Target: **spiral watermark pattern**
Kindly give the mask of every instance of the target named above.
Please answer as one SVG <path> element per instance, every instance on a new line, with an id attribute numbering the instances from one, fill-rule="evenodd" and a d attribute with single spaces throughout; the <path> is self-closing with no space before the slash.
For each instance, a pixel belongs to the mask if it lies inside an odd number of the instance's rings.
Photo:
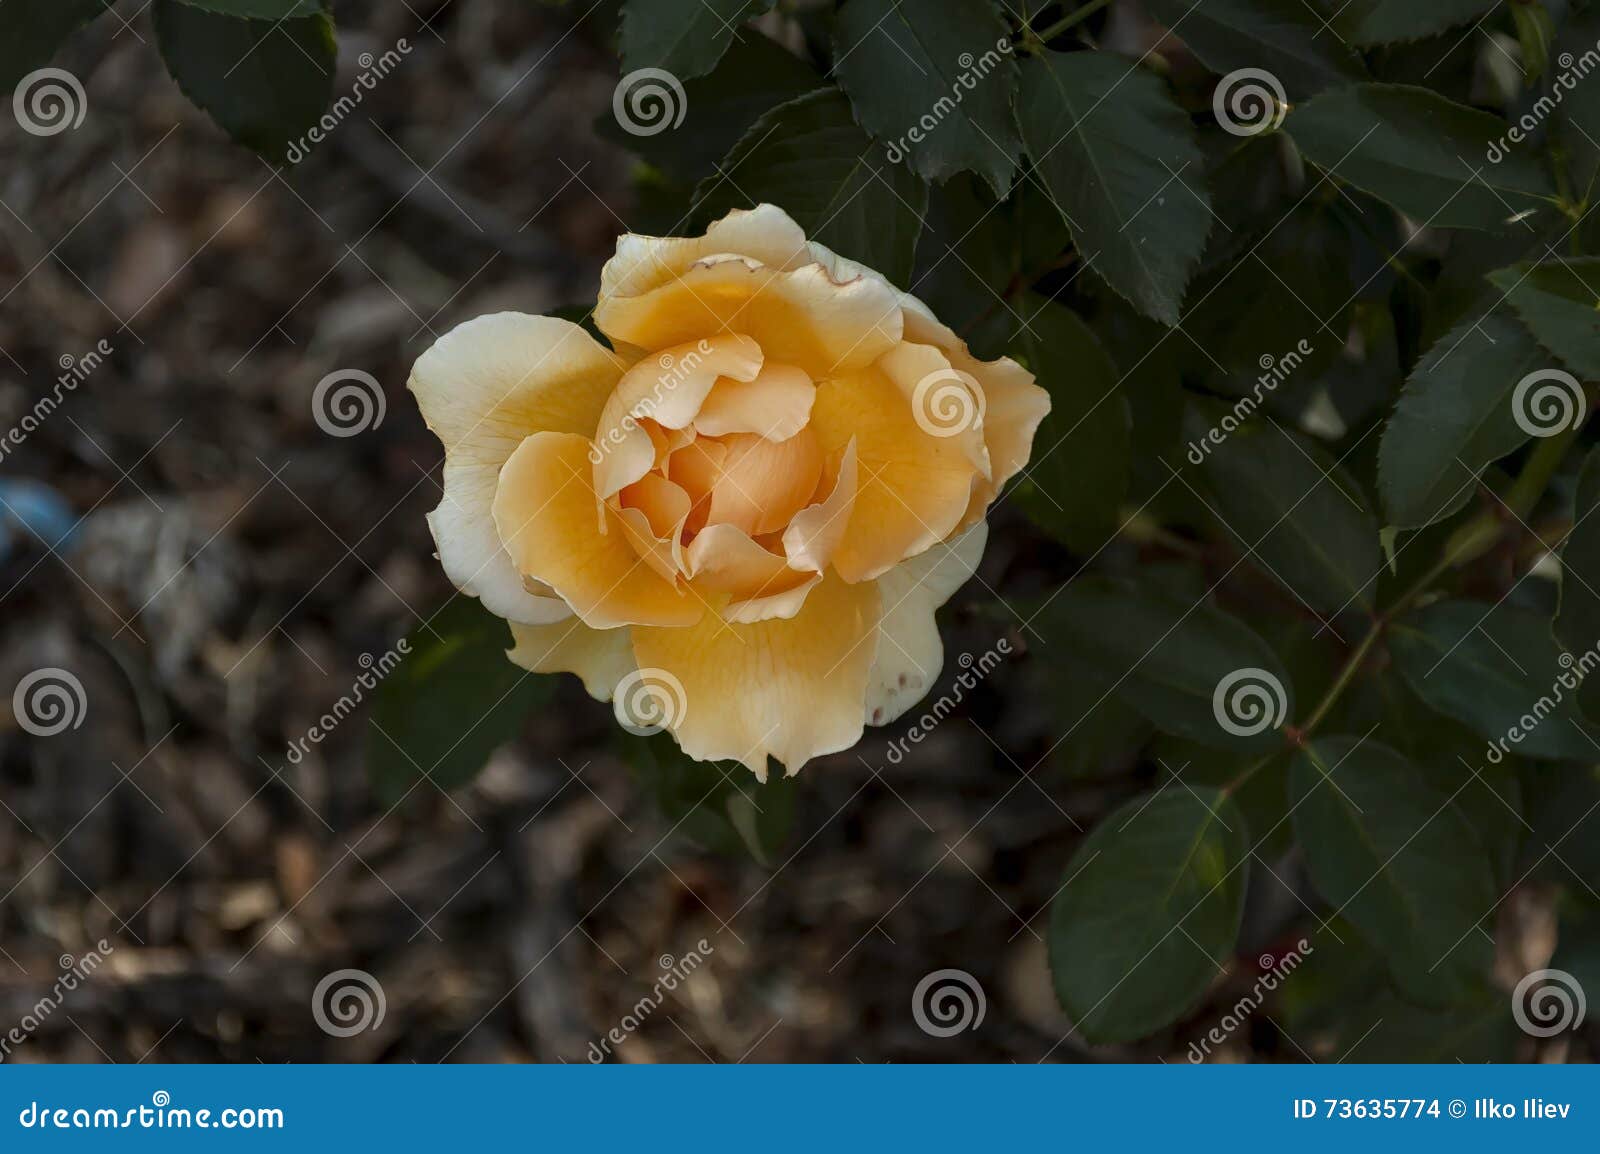
<path id="1" fill-rule="evenodd" d="M 946 438 L 958 435 L 970 429 L 981 428 L 986 409 L 984 393 L 975 381 L 950 367 L 926 374 L 914 387 L 911 403 L 914 419 L 923 431 L 934 437 Z"/>
<path id="2" fill-rule="evenodd" d="M 1517 1024 L 1525 1033 L 1537 1038 L 1548 1038 L 1580 1026 L 1586 1016 L 1586 998 L 1580 983 L 1571 973 L 1558 969 L 1540 969 L 1527 974 L 1516 986 L 1512 995 L 1512 1013 Z"/>
<path id="3" fill-rule="evenodd" d="M 35 737 L 46 737 L 81 727 L 86 714 L 86 693 L 80 680 L 68 670 L 57 667 L 46 667 L 31 672 L 20 680 L 13 693 L 12 702 L 13 713 L 22 729 Z"/>
<path id="4" fill-rule="evenodd" d="M 1512 416 L 1519 428 L 1530 436 L 1549 437 L 1575 427 L 1583 421 L 1586 411 L 1586 397 L 1581 384 L 1572 374 L 1560 369 L 1541 369 L 1527 374 L 1517 383 L 1512 396 Z"/>
<path id="5" fill-rule="evenodd" d="M 312 996 L 312 1014 L 317 1024 L 325 1033 L 335 1037 L 350 1037 L 367 1030 L 375 1030 L 381 1025 L 386 1013 L 386 999 L 381 985 L 373 975 L 361 969 L 343 969 L 329 972 L 317 983 Z"/>
<path id="6" fill-rule="evenodd" d="M 687 99 L 683 86 L 676 76 L 664 69 L 649 67 L 630 71 L 620 79 L 613 92 L 612 109 L 616 121 L 629 134 L 637 136 L 652 136 L 679 127 L 687 113 Z"/>
<path id="7" fill-rule="evenodd" d="M 686 689 L 677 677 L 666 670 L 652 667 L 632 671 L 619 682 L 613 694 L 614 713 L 620 725 L 630 733 L 640 736 L 648 736 L 674 728 L 681 723 L 687 712 Z"/>
<path id="8" fill-rule="evenodd" d="M 1212 107 L 1219 126 L 1234 136 L 1249 136 L 1278 129 L 1289 109 L 1284 87 L 1272 73 L 1260 68 L 1241 68 L 1228 73 L 1219 82 L 1213 94 Z"/>
<path id="9" fill-rule="evenodd" d="M 82 124 L 87 112 L 87 99 L 82 83 L 71 73 L 61 68 L 45 67 L 29 73 L 18 82 L 13 94 L 13 112 L 18 123 L 28 134 L 44 137 L 57 135 Z"/>
<path id="10" fill-rule="evenodd" d="M 319 428 L 329 435 L 342 438 L 353 436 L 380 426 L 386 413 L 386 397 L 381 385 L 370 373 L 354 369 L 341 369 L 328 374 L 315 387 L 312 398 L 313 417 Z"/>
<path id="11" fill-rule="evenodd" d="M 1217 683 L 1212 700 L 1214 715 L 1219 725 L 1227 732 L 1236 736 L 1249 737 L 1282 725 L 1287 713 L 1287 694 L 1283 684 L 1272 672 L 1256 667 L 1246 667 L 1229 672 Z"/>
<path id="12" fill-rule="evenodd" d="M 960 969 L 946 968 L 930 972 L 919 981 L 912 994 L 912 1013 L 918 1027 L 930 1036 L 943 1038 L 953 1036 L 966 1030 L 975 1030 L 982 1024 L 987 1008 L 986 996 L 980 983 L 971 973 Z"/>

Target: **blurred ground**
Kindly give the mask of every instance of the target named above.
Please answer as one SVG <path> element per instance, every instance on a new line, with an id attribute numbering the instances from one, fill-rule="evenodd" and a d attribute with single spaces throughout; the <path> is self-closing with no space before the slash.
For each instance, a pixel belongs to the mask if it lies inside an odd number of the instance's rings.
<path id="1" fill-rule="evenodd" d="M 115 953 L 11 1060 L 578 1060 L 663 974 L 657 959 L 710 943 L 710 962 L 619 1050 L 626 1060 L 1037 1058 L 1060 1037 L 1037 941 L 1022 921 L 1046 901 L 1068 851 L 1069 818 L 966 722 L 953 722 L 893 768 L 879 739 L 855 754 L 810 766 L 787 867 L 703 854 L 670 832 L 606 745 L 613 721 L 572 682 L 474 786 L 449 799 L 427 786 L 392 813 L 378 806 L 364 776 L 365 717 L 350 720 L 296 766 L 284 751 L 383 652 L 448 596 L 422 516 L 437 500 L 438 451 L 403 387 L 411 361 L 453 323 L 501 307 L 537 312 L 591 298 L 599 266 L 629 219 L 628 158 L 589 132 L 616 79 L 607 25 L 570 23 L 580 12 L 463 0 L 429 7 L 340 5 L 342 90 L 359 55 L 407 38 L 414 50 L 333 136 L 282 176 L 228 141 L 181 97 L 161 67 L 146 20 L 101 20 L 57 62 L 85 79 L 90 113 L 79 129 L 43 139 L 0 124 L 0 421 L 10 427 L 103 337 L 113 351 L 3 465 L 0 479 L 46 481 L 83 520 L 58 555 L 18 541 L 0 564 L 0 662 L 7 687 L 41 665 L 71 668 L 86 687 L 87 725 L 35 739 L 6 717 L 0 773 L 0 1031 L 27 1014 L 60 973 L 57 959 L 107 939 Z M 916 980 L 941 964 L 975 971 L 990 996 L 985 1027 L 946 1041 L 923 1034 L 909 1012 Z M 325 1035 L 309 1011 L 317 979 L 344 966 L 373 972 L 388 999 L 383 1025 L 345 1040 Z M 340 367 L 372 372 L 388 393 L 384 423 L 359 437 L 328 437 L 311 420 L 312 387 Z M 992 689 L 978 703 L 990 732 L 1015 726 Z M 994 642 L 993 626 L 967 624 L 978 652 Z M 990 566 L 1006 568 L 1003 533 Z"/>
<path id="2" fill-rule="evenodd" d="M 281 174 L 235 146 L 180 96 L 160 65 L 146 19 L 102 19 L 58 61 L 86 81 L 90 113 L 78 130 L 36 139 L 0 117 L 0 424 L 10 427 L 103 337 L 113 351 L 0 468 L 0 481 L 42 480 L 82 519 L 59 553 L 15 541 L 0 560 L 0 686 L 45 665 L 72 669 L 85 685 L 88 724 L 42 740 L 0 720 L 0 1033 L 30 1012 L 60 973 L 58 958 L 110 942 L 110 961 L 10 1056 L 13 1061 L 580 1060 L 703 938 L 709 960 L 615 1050 L 628 1061 L 1074 1060 L 1085 1057 L 1053 1003 L 1039 935 L 1078 830 L 1142 783 L 1063 777 L 1040 765 L 1052 721 L 1036 661 L 1008 660 L 927 740 L 892 762 L 887 731 L 804 770 L 794 835 L 774 868 L 696 850 L 660 817 L 606 744 L 614 722 L 572 679 L 474 785 L 452 796 L 425 786 L 392 811 L 376 802 L 364 773 L 365 717 L 351 719 L 294 765 L 284 752 L 385 651 L 448 597 L 422 515 L 436 503 L 438 451 L 403 387 L 412 360 L 452 324 L 502 307 L 535 313 L 591 299 L 600 264 L 630 220 L 629 158 L 591 133 L 617 75 L 604 11 L 574 27 L 584 8 L 450 0 L 418 5 L 339 4 L 343 91 L 360 55 L 408 39 L 414 51 L 308 159 Z M 1025 596 L 1064 570 L 1002 507 L 981 576 L 943 614 L 949 656 L 1028 641 L 990 590 Z M 329 437 L 311 419 L 310 392 L 328 372 L 370 371 L 387 391 L 384 423 L 356 437 Z M 380 1026 L 342 1039 L 320 1029 L 310 1007 L 318 979 L 343 967 L 375 974 L 388 1004 Z M 971 972 L 988 1006 L 980 1027 L 943 1039 L 920 1029 L 910 1008 L 918 980 L 943 966 Z M 1233 1000 L 1272 927 L 1247 929 L 1245 960 L 1193 1019 L 1204 1028 Z M 1301 1057 L 1260 1023 L 1231 1039 L 1223 1056 Z M 1188 1025 L 1148 1048 L 1095 1057 L 1179 1058 Z"/>

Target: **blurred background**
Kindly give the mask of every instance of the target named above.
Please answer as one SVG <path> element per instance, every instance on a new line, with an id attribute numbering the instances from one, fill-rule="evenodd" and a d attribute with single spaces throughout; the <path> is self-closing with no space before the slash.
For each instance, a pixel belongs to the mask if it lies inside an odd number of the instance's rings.
<path id="1" fill-rule="evenodd" d="M 631 156 L 593 130 L 617 83 L 613 4 L 339 3 L 339 94 L 349 90 L 363 54 L 411 47 L 339 128 L 282 171 L 233 144 L 174 87 L 134 6 L 89 27 L 56 62 L 84 80 L 88 114 L 75 130 L 37 138 L 0 116 L 0 424 L 15 428 L 46 394 L 61 402 L 0 463 L 0 688 L 43 668 L 69 669 L 82 685 L 85 724 L 40 738 L 0 714 L 0 1031 L 36 1019 L 7 1061 L 588 1061 L 603 1051 L 622 1061 L 1182 1060 L 1280 951 L 1282 931 L 1301 910 L 1295 884 L 1267 878 L 1233 965 L 1193 1017 L 1138 1048 L 1084 1049 L 1054 1002 L 1042 939 L 1048 906 L 1084 827 L 1158 774 L 1114 762 L 1066 774 L 1052 748 L 1053 697 L 1011 599 L 1026 599 L 1076 567 L 1002 502 L 981 572 L 943 612 L 947 689 L 962 654 L 1013 651 L 925 740 L 894 747 L 904 729 L 872 730 L 857 749 L 809 764 L 798 781 L 790 836 L 767 859 L 702 846 L 615 751 L 612 713 L 565 677 L 473 784 L 452 792 L 425 783 L 394 805 L 368 778 L 368 704 L 330 727 L 321 721 L 373 665 L 450 601 L 426 526 L 442 454 L 403 387 L 412 361 L 451 325 L 491 310 L 546 312 L 589 302 L 616 235 L 670 224 L 639 192 Z M 1382 1011 L 1353 992 L 1341 1001 L 1340 1038 L 1308 1018 L 1288 1032 L 1265 1012 L 1229 1029 L 1212 1059 L 1330 1059 L 1382 1040 Z M 381 422 L 353 436 L 331 436 L 313 419 L 312 392 L 328 374 L 355 369 L 375 377 L 386 401 Z M 912 1009 L 920 982 L 941 969 L 963 970 L 982 1019 L 949 1036 Z M 371 974 L 384 1014 L 348 1037 L 317 1003 L 318 984 L 345 969 Z M 1502 910 L 1531 955 L 1548 954 L 1550 912 L 1522 890 Z M 105 962 L 58 1003 L 54 983 L 92 950 Z"/>

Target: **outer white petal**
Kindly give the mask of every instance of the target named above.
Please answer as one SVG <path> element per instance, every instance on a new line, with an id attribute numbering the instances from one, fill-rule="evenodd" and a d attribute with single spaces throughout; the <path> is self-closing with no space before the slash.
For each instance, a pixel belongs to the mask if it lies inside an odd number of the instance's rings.
<path id="1" fill-rule="evenodd" d="M 981 558 L 987 540 L 987 523 L 981 521 L 955 539 L 937 544 L 878 577 L 882 611 L 873 665 L 869 673 L 865 710 L 866 722 L 876 725 L 892 723 L 926 695 L 937 679 L 943 660 L 943 648 L 934 613 L 973 574 Z"/>
<path id="2" fill-rule="evenodd" d="M 747 210 L 734 210 L 709 226 L 704 236 L 692 238 L 657 237 L 626 234 L 619 239 L 615 253 L 602 270 L 600 296 L 638 295 L 680 276 L 694 263 L 709 256 L 731 254 L 752 258 L 773 269 L 793 269 L 812 261 L 803 230 L 785 211 L 769 203 Z"/>
<path id="3" fill-rule="evenodd" d="M 443 568 L 458 589 L 480 598 L 487 609 L 516 623 L 539 624 L 565 619 L 571 612 L 563 601 L 528 591 L 503 548 L 490 513 L 501 467 L 526 436 L 539 430 L 592 434 L 603 405 L 626 365 L 576 324 L 553 318 L 501 312 L 477 318 L 448 331 L 416 361 L 409 382 L 426 422 L 444 444 L 443 497 L 428 517 Z"/>

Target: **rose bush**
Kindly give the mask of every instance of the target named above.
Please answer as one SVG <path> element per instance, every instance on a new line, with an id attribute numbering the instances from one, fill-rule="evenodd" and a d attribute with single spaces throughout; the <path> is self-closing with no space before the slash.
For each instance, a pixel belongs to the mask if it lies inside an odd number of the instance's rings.
<path id="1" fill-rule="evenodd" d="M 769 204 L 728 214 L 695 239 L 624 235 L 604 269 L 594 319 L 611 349 L 568 320 L 504 312 L 475 319 L 447 332 L 416 363 L 409 383 L 426 421 L 446 447 L 442 500 L 428 520 L 449 578 L 511 624 L 513 661 L 535 672 L 574 671 L 598 700 L 616 699 L 620 719 L 651 712 L 697 760 L 738 759 L 765 780 L 769 754 L 794 774 L 809 758 L 851 747 L 867 725 L 891 722 L 927 692 L 943 662 L 934 612 L 974 571 L 986 543 L 985 513 L 1005 482 L 1023 467 L 1050 401 L 1029 372 L 1010 359 L 982 362 L 927 307 L 874 272 L 809 241 L 787 213 Z"/>

